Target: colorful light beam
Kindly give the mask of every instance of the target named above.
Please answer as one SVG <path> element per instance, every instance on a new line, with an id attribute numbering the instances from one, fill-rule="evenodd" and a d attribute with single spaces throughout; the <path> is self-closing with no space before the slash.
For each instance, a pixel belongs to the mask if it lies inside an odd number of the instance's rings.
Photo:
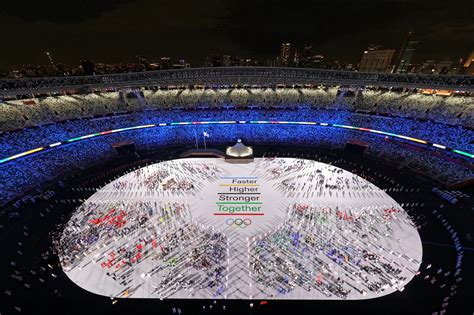
<path id="1" fill-rule="evenodd" d="M 347 125 L 314 122 L 284 121 L 242 121 L 205 121 L 183 122 L 176 122 L 153 124 L 135 126 L 111 130 L 91 134 L 73 138 L 65 141 L 53 143 L 45 147 L 41 147 L 20 153 L 0 160 L 0 164 L 6 163 L 23 157 L 30 156 L 39 152 L 61 146 L 70 143 L 96 137 L 101 136 L 128 131 L 151 128 L 172 126 L 195 125 L 224 124 L 258 124 L 263 125 L 268 124 L 291 125 L 310 125 L 317 126 L 332 127 L 373 133 L 401 139 L 433 147 L 455 153 L 464 157 L 474 158 L 474 154 L 456 149 L 452 149 L 440 144 L 432 143 L 425 140 L 415 138 L 383 131 Z"/>

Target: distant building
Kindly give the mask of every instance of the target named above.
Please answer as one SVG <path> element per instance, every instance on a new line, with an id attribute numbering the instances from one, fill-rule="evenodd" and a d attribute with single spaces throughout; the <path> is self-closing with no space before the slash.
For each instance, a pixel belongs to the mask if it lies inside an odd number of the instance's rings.
<path id="1" fill-rule="evenodd" d="M 395 64 L 393 72 L 396 73 L 407 73 L 411 64 L 414 53 L 419 42 L 418 40 L 413 39 L 413 34 L 410 30 L 401 48 Z"/>
<path id="2" fill-rule="evenodd" d="M 287 66 L 289 65 L 290 57 L 291 43 L 282 43 L 281 47 L 280 56 L 280 65 L 283 66 Z"/>
<path id="3" fill-rule="evenodd" d="M 161 57 L 160 60 L 160 68 L 163 69 L 171 69 L 172 67 L 171 61 L 169 57 Z"/>
<path id="4" fill-rule="evenodd" d="M 137 63 L 143 67 L 143 71 L 147 71 L 149 67 L 148 64 L 147 58 L 145 56 L 141 55 L 137 55 L 136 57 Z"/>
<path id="5" fill-rule="evenodd" d="M 232 59 L 230 55 L 223 55 L 222 58 L 222 66 L 227 67 L 231 66 L 232 64 Z"/>
<path id="6" fill-rule="evenodd" d="M 278 61 L 279 61 L 278 57 L 277 59 L 272 58 L 268 58 L 264 60 L 263 65 L 269 67 L 274 67 L 278 66 Z"/>
<path id="7" fill-rule="evenodd" d="M 449 59 L 445 59 L 445 60 L 440 61 L 436 66 L 435 74 L 448 74 L 451 69 L 452 65 L 453 65 L 453 61 Z"/>
<path id="8" fill-rule="evenodd" d="M 237 56 L 235 56 L 231 58 L 230 62 L 230 66 L 242 66 L 244 62 L 243 59 L 242 59 Z"/>
<path id="9" fill-rule="evenodd" d="M 300 62 L 300 66 L 303 67 L 310 67 L 312 62 L 312 45 L 310 44 L 305 44 L 301 55 Z"/>
<path id="10" fill-rule="evenodd" d="M 249 58 L 243 60 L 243 65 L 246 66 L 252 66 L 256 63 L 251 59 Z"/>
<path id="11" fill-rule="evenodd" d="M 433 60 L 428 60 L 424 61 L 418 69 L 417 73 L 425 74 L 455 74 L 455 72 L 453 73 L 452 71 L 453 65 L 453 61 L 449 59 L 446 59 L 441 61 L 437 62 Z"/>
<path id="12" fill-rule="evenodd" d="M 434 74 L 436 70 L 437 65 L 434 60 L 427 60 L 422 63 L 421 67 L 418 72 L 424 74 Z"/>
<path id="13" fill-rule="evenodd" d="M 354 71 L 355 69 L 353 64 L 349 63 L 345 65 L 345 70 L 350 71 Z"/>
<path id="14" fill-rule="evenodd" d="M 325 57 L 322 55 L 315 55 L 310 57 L 308 63 L 308 67 L 321 68 L 325 68 L 327 63 L 325 60 Z"/>
<path id="15" fill-rule="evenodd" d="M 206 66 L 211 67 L 233 67 L 254 66 L 259 64 L 258 62 L 249 58 L 242 58 L 238 56 L 224 55 L 215 54 L 207 58 L 206 65 Z"/>
<path id="16" fill-rule="evenodd" d="M 462 58 L 460 58 L 452 64 L 451 67 L 448 72 L 449 75 L 453 75 L 462 74 L 464 69 L 464 62 Z"/>
<path id="17" fill-rule="evenodd" d="M 473 50 L 470 55 L 466 60 L 463 66 L 465 71 L 464 72 L 469 75 L 474 75 L 474 50 Z"/>
<path id="18" fill-rule="evenodd" d="M 210 59 L 210 63 L 209 61 L 211 67 L 221 67 L 223 66 L 223 62 L 222 55 L 214 54 L 208 59 Z"/>
<path id="19" fill-rule="evenodd" d="M 389 72 L 391 63 L 395 50 L 391 49 L 380 50 L 378 47 L 370 47 L 368 50 L 364 51 L 359 68 L 359 71 L 364 72 Z"/>
<path id="20" fill-rule="evenodd" d="M 179 63 L 177 63 L 173 64 L 173 69 L 183 69 L 190 68 L 190 64 L 188 63 L 184 60 L 179 60 Z"/>
<path id="21" fill-rule="evenodd" d="M 299 66 L 300 60 L 300 56 L 298 52 L 298 50 L 295 50 L 293 61 L 293 65 L 297 67 Z"/>
<path id="22" fill-rule="evenodd" d="M 95 65 L 94 61 L 90 60 L 81 60 L 80 63 L 81 67 L 83 71 L 84 75 L 94 75 L 95 73 Z"/>

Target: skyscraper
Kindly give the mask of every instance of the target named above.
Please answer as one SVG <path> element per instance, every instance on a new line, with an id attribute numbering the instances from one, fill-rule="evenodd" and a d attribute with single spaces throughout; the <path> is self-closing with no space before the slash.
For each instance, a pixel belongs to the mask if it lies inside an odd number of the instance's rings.
<path id="1" fill-rule="evenodd" d="M 386 72 L 390 70 L 390 66 L 395 50 L 391 49 L 380 50 L 378 46 L 373 46 L 368 48 L 368 50 L 364 51 L 360 64 L 359 71 L 364 72 Z"/>
<path id="2" fill-rule="evenodd" d="M 310 44 L 305 44 L 305 46 L 304 46 L 301 58 L 301 62 L 300 63 L 302 67 L 309 67 L 311 66 L 312 52 L 312 45 Z"/>
<path id="3" fill-rule="evenodd" d="M 396 73 L 407 73 L 408 69 L 417 46 L 420 41 L 413 39 L 413 34 L 410 30 L 400 50 L 393 72 Z"/>
<path id="4" fill-rule="evenodd" d="M 295 50 L 293 61 L 293 65 L 297 67 L 299 66 L 300 62 L 300 56 L 298 52 L 298 50 Z"/>
<path id="5" fill-rule="evenodd" d="M 288 66 L 289 64 L 290 59 L 290 55 L 291 43 L 282 43 L 281 47 L 280 56 L 280 62 L 281 66 Z"/>

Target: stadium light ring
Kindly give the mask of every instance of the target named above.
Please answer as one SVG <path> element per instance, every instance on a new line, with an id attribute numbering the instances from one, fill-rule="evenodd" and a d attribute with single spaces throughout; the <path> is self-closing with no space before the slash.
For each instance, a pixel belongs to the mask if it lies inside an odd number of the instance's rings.
<path id="1" fill-rule="evenodd" d="M 306 125 L 332 127 L 350 130 L 354 130 L 378 134 L 392 137 L 424 145 L 446 151 L 465 157 L 474 158 L 474 154 L 460 150 L 449 148 L 440 144 L 435 145 L 428 141 L 407 136 L 378 130 L 353 126 L 335 124 L 312 122 L 276 121 L 242 121 L 237 121 L 187 122 L 175 122 L 155 124 L 143 125 L 123 128 L 100 132 L 74 138 L 64 141 L 54 143 L 50 145 L 29 150 L 6 158 L 0 159 L 0 165 L 24 157 L 28 157 L 41 152 L 48 151 L 54 147 L 59 147 L 71 143 L 106 135 L 128 131 L 160 127 L 173 126 L 179 126 L 183 125 L 187 126 L 192 125 L 199 125 L 204 123 L 219 124 L 258 124 L 263 125 L 267 124 L 278 125 Z"/>

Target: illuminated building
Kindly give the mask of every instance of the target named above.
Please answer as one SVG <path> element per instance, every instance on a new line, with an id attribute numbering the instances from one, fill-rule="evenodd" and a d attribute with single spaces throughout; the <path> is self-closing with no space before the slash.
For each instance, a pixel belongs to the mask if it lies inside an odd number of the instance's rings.
<path id="1" fill-rule="evenodd" d="M 465 72 L 466 74 L 470 75 L 474 75 L 474 50 L 473 50 L 470 55 L 466 60 L 464 64 Z"/>
<path id="2" fill-rule="evenodd" d="M 288 66 L 289 64 L 290 54 L 291 44 L 289 43 L 282 43 L 281 47 L 280 56 L 280 62 L 282 66 Z"/>
<path id="3" fill-rule="evenodd" d="M 396 61 L 393 73 L 407 73 L 415 51 L 419 41 L 412 38 L 413 34 L 410 30 L 402 46 L 399 54 Z"/>
<path id="4" fill-rule="evenodd" d="M 392 49 L 379 50 L 378 47 L 370 47 L 368 50 L 364 51 L 360 65 L 359 71 L 364 72 L 386 72 L 388 71 L 395 51 Z"/>

